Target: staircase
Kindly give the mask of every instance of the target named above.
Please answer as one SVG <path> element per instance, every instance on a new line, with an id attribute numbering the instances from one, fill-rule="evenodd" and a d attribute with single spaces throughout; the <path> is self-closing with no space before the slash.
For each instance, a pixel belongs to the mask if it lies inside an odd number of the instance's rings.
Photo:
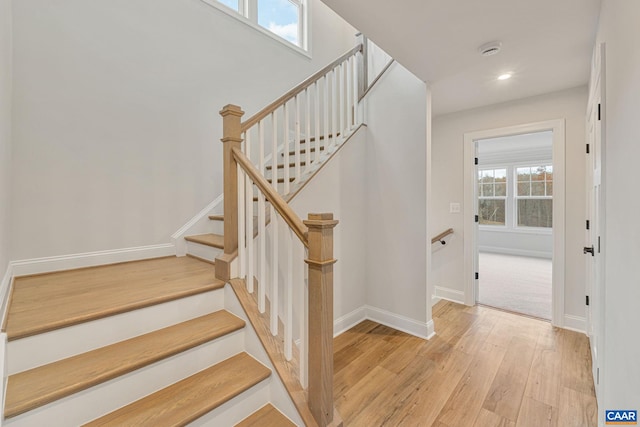
<path id="1" fill-rule="evenodd" d="M 340 147 L 355 131 L 342 138 L 341 132 L 336 132 L 336 138 L 331 135 L 327 138 L 320 136 L 317 146 L 315 137 L 300 140 L 298 145 L 290 141 L 287 149 L 281 147 L 276 167 L 272 164 L 266 164 L 264 170 L 268 182 L 273 185 L 286 201 L 290 202 L 313 176 L 337 151 Z M 183 238 L 187 242 L 185 254 L 203 261 L 212 262 L 224 251 L 224 216 L 221 212 L 207 215 L 211 225 L 206 226 L 210 232 L 187 235 Z M 302 172 L 297 172 L 295 159 L 302 159 L 306 157 L 307 151 L 313 155 L 313 160 L 308 165 L 305 160 L 299 160 L 298 165 Z M 253 201 L 254 205 L 254 212 L 258 212 L 258 192 L 254 191 Z M 258 232 L 258 217 L 254 215 L 254 237 Z M 284 184 L 286 179 L 291 185 L 287 188 Z M 283 170 L 288 163 L 288 174 Z M 266 225 L 269 221 L 269 216 L 267 212 Z M 306 165 L 314 167 L 306 169 Z"/>
<path id="2" fill-rule="evenodd" d="M 290 426 L 295 424 L 272 405 L 273 388 L 281 387 L 264 352 L 248 350 L 257 346 L 254 332 L 248 332 L 246 317 L 229 285 L 215 279 L 215 266 L 189 257 L 169 257 L 19 278 L 15 279 L 6 325 L 8 339 L 7 360 L 8 377 L 3 424 L 9 426 L 180 426 L 189 424 L 206 426 Z"/>

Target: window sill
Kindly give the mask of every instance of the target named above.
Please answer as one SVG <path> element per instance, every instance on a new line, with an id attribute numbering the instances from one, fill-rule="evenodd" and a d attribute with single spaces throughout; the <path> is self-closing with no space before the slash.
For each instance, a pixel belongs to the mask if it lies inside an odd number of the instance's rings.
<path id="1" fill-rule="evenodd" d="M 309 51 L 302 48 L 275 34 L 250 20 L 235 10 L 228 7 L 215 0 L 200 0 L 204 3 L 232 17 L 271 39 L 289 48 L 293 51 L 311 60 L 312 57 Z M 309 40 L 307 40 L 307 45 L 310 45 Z"/>
<path id="2" fill-rule="evenodd" d="M 541 235 L 552 235 L 552 229 L 540 228 L 514 228 L 503 226 L 493 226 L 479 225 L 479 231 L 483 231 L 505 233 L 526 234 Z"/>

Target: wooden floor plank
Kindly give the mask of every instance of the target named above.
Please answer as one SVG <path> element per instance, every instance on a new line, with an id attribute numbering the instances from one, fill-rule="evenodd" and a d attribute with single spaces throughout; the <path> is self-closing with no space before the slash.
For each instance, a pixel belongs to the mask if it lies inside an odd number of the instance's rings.
<path id="1" fill-rule="evenodd" d="M 101 383 L 202 344 L 244 327 L 244 321 L 224 310 L 204 316 L 137 337 L 10 376 L 8 380 L 5 416 L 12 417 Z"/>
<path id="2" fill-rule="evenodd" d="M 469 307 L 443 301 L 434 306 L 433 315 L 437 335 L 427 342 L 407 335 L 405 340 L 385 329 L 382 335 L 374 322 L 363 322 L 335 339 L 336 345 L 335 353 L 340 362 L 340 371 L 334 375 L 334 393 L 337 408 L 343 417 L 345 426 L 413 426 L 417 427 L 504 426 L 595 426 L 595 394 L 585 386 L 590 378 L 590 362 L 583 357 L 589 344 L 586 336 L 555 328 L 546 322 L 484 307 Z M 560 376 L 559 370 L 567 366 L 567 371 Z"/>
<path id="3" fill-rule="evenodd" d="M 166 427 L 183 426 L 195 420 L 270 376 L 270 370 L 245 353 L 241 353 L 235 356 L 118 410 L 104 416 L 85 425 L 89 427 L 106 426 L 133 427 L 143 426 Z"/>
<path id="4" fill-rule="evenodd" d="M 288 419 L 283 414 L 270 404 L 268 404 L 236 425 L 236 427 L 295 427 L 295 424 Z"/>
<path id="5" fill-rule="evenodd" d="M 189 257 L 168 257 L 154 259 L 16 278 L 14 285 L 12 300 L 8 313 L 6 330 L 9 340 L 16 339 L 164 302 L 223 287 L 225 283 L 216 279 L 214 266 Z"/>

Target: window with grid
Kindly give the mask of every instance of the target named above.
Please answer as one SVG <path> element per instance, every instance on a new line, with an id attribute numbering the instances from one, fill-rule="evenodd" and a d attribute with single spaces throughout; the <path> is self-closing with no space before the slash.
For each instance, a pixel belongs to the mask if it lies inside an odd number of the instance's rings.
<path id="1" fill-rule="evenodd" d="M 479 224 L 483 225 L 506 226 L 507 177 L 507 169 L 482 169 L 478 171 Z"/>
<path id="2" fill-rule="evenodd" d="M 208 2 L 212 1 L 223 5 L 241 15 L 252 23 L 301 48 L 306 50 L 306 42 L 304 38 L 304 28 L 306 16 L 304 12 L 305 4 L 306 0 L 204 0 Z"/>
<path id="3" fill-rule="evenodd" d="M 553 169 L 551 165 L 540 165 L 536 166 L 516 167 L 516 177 L 517 181 L 515 198 L 516 224 L 517 227 L 527 227 L 552 228 L 553 198 Z"/>

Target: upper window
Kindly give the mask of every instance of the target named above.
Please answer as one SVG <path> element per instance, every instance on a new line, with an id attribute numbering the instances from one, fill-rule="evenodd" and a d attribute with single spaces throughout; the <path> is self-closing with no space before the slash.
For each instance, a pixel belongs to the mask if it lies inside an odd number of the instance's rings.
<path id="1" fill-rule="evenodd" d="M 264 29 L 282 39 L 298 47 L 306 50 L 306 43 L 304 30 L 306 17 L 305 10 L 306 0 L 204 0 L 209 3 L 212 2 L 222 4 L 236 12 L 245 18 L 252 24 Z"/>

